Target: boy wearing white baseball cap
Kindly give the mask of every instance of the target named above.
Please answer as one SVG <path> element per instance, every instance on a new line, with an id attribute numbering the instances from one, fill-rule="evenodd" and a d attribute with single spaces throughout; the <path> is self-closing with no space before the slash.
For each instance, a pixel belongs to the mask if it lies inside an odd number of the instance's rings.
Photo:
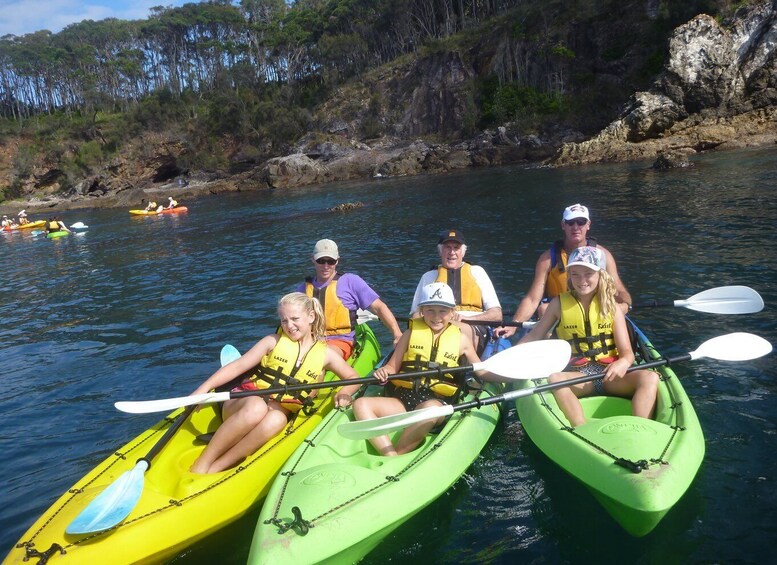
<path id="1" fill-rule="evenodd" d="M 480 362 L 468 330 L 453 322 L 456 304 L 452 288 L 445 283 L 435 282 L 421 288 L 419 306 L 421 317 L 410 319 L 410 329 L 405 331 L 395 347 L 393 355 L 385 365 L 375 370 L 373 375 L 387 385 L 384 396 L 360 397 L 353 403 L 354 414 L 358 420 L 366 420 L 436 406 L 455 403 L 464 384 L 452 375 L 433 371 L 418 379 L 388 379 L 391 375 L 435 369 L 441 366 L 457 367 L 462 356 L 470 364 Z M 376 450 L 383 455 L 392 456 L 410 452 L 418 446 L 429 431 L 442 422 L 443 418 L 423 422 L 406 428 L 394 446 L 389 435 L 369 439 Z M 486 372 L 477 372 L 478 376 L 487 376 Z"/>

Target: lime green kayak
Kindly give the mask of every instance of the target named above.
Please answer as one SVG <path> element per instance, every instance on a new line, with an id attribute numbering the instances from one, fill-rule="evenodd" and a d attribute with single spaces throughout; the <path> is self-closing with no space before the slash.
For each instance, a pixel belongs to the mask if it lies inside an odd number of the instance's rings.
<path id="1" fill-rule="evenodd" d="M 70 234 L 70 232 L 63 230 L 58 230 L 60 231 L 55 231 L 48 233 L 46 237 L 49 239 L 53 239 L 62 237 L 66 236 Z"/>
<path id="2" fill-rule="evenodd" d="M 585 485 L 619 524 L 632 535 L 640 537 L 652 531 L 664 516 L 683 495 L 691 484 L 702 462 L 705 450 L 704 437 L 696 414 L 678 378 L 670 368 L 664 366 L 659 369 L 661 376 L 655 420 L 632 416 L 630 400 L 616 397 L 592 396 L 580 398 L 587 420 L 584 425 L 572 429 L 557 404 L 551 391 L 517 399 L 516 404 L 522 425 L 533 442 L 552 460 Z M 661 357 L 646 336 L 634 325 L 638 346 L 635 351 L 639 360 L 649 361 Z M 529 381 L 523 385 L 527 389 L 535 384 Z"/>
<path id="3" fill-rule="evenodd" d="M 430 434 L 418 448 L 410 453 L 394 457 L 379 456 L 366 440 L 349 440 L 340 436 L 336 427 L 352 419 L 351 411 L 333 411 L 300 448 L 289 459 L 271 488 L 260 515 L 252 543 L 248 564 L 308 563 L 354 563 L 364 556 L 392 531 L 444 493 L 459 479 L 478 456 L 492 434 L 499 420 L 499 410 L 495 404 L 477 410 L 455 412 L 438 435 Z M 498 385 L 488 385 L 486 389 L 466 398 L 493 396 Z M 379 387 L 372 387 L 366 394 L 378 394 Z"/>

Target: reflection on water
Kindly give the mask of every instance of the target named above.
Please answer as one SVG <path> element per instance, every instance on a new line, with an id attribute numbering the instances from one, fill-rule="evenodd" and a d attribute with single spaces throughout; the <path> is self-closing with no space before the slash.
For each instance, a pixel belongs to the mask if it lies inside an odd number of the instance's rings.
<path id="1" fill-rule="evenodd" d="M 216 368 L 220 345 L 229 342 L 244 350 L 276 327 L 276 300 L 313 271 L 309 258 L 314 241 L 325 236 L 337 240 L 342 255 L 341 268 L 361 274 L 399 316 L 407 313 L 419 275 L 436 262 L 436 233 L 452 226 L 463 230 L 469 243 L 468 259 L 487 268 L 508 316 L 529 284 L 538 255 L 560 236 L 560 211 L 569 204 L 581 201 L 592 209 L 592 234 L 616 256 L 620 272 L 636 301 L 681 299 L 716 285 L 743 284 L 758 289 L 768 309 L 756 315 L 723 317 L 670 308 L 634 310 L 633 317 L 660 350 L 673 356 L 693 350 L 705 339 L 731 331 L 754 331 L 777 344 L 775 262 L 777 155 L 772 149 L 705 155 L 691 169 L 656 173 L 642 163 L 553 170 L 510 167 L 439 177 L 385 180 L 292 190 L 225 195 L 188 202 L 189 214 L 131 218 L 124 210 L 73 211 L 62 215 L 67 223 L 82 221 L 90 226 L 85 233 L 53 241 L 23 233 L 2 234 L 4 267 L 0 282 L 3 396 L 0 400 L 2 470 L 0 546 L 9 548 L 52 501 L 115 447 L 155 422 L 155 415 L 127 416 L 112 409 L 114 400 L 185 395 Z M 585 490 L 546 459 L 524 435 L 513 408 L 464 481 L 389 537 L 366 562 L 616 562 L 626 553 L 644 562 L 768 561 L 768 541 L 775 538 L 777 497 L 766 485 L 775 482 L 776 374 L 772 357 L 741 365 L 699 361 L 676 367 L 704 425 L 708 451 L 700 473 L 687 495 L 651 535 L 638 541 L 621 532 Z M 254 515 L 192 548 L 175 561 L 181 563 L 244 562 Z M 348 213 L 327 212 L 335 204 L 358 201 L 366 206 Z M 376 334 L 388 345 L 390 334 L 379 325 Z"/>

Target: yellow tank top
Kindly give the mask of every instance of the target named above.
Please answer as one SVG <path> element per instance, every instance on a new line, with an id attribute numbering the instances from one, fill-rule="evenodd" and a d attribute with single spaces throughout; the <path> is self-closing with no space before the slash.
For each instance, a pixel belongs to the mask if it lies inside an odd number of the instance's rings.
<path id="1" fill-rule="evenodd" d="M 324 287 L 319 289 L 315 288 L 311 279 L 306 279 L 305 292 L 307 296 L 317 298 L 321 304 L 324 312 L 326 326 L 325 335 L 329 336 L 336 335 L 342 335 L 350 333 L 356 325 L 356 312 L 348 310 L 339 298 L 336 292 L 338 279 L 341 275 L 338 273 L 330 283 Z"/>
<path id="2" fill-rule="evenodd" d="M 410 322 L 411 336 L 401 366 L 401 372 L 411 372 L 437 368 L 441 366 L 448 367 L 457 367 L 460 355 L 461 337 L 461 331 L 459 327 L 451 324 L 435 339 L 433 332 L 422 318 L 412 318 Z M 405 388 L 424 387 L 441 396 L 453 396 L 459 392 L 459 385 L 452 375 L 444 373 L 436 376 L 410 380 L 392 380 L 395 386 Z"/>
<path id="3" fill-rule="evenodd" d="M 300 351 L 300 345 L 288 337 L 285 333 L 282 333 L 275 347 L 263 357 L 256 374 L 251 377 L 251 381 L 255 384 L 257 389 L 263 389 L 318 382 L 323 372 L 326 352 L 326 344 L 322 341 L 317 341 L 306 354 L 298 366 L 297 362 Z M 312 405 L 312 399 L 309 390 L 305 390 L 273 395 L 271 399 L 277 401 L 286 409 L 292 412 L 297 412 L 304 407 Z"/>
<path id="4" fill-rule="evenodd" d="M 442 266 L 438 266 L 438 274 L 435 282 L 442 282 L 448 284 L 453 291 L 457 306 L 456 310 L 483 312 L 483 307 L 482 292 L 475 279 L 472 273 L 472 269 L 469 263 L 464 262 L 461 268 L 457 269 L 448 269 Z"/>
<path id="5" fill-rule="evenodd" d="M 601 312 L 601 307 L 598 296 L 594 297 L 587 313 L 581 303 L 569 292 L 560 294 L 561 318 L 555 331 L 558 338 L 568 341 L 572 348 L 573 355 L 581 356 L 591 360 L 602 362 L 610 362 L 618 357 L 618 352 L 615 346 L 613 328 L 613 313 L 605 317 Z"/>

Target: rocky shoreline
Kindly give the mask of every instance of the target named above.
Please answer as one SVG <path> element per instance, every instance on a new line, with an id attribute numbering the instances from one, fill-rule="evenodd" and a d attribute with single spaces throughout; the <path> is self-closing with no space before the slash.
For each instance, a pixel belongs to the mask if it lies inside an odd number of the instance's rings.
<path id="1" fill-rule="evenodd" d="M 31 191 L 39 195 L 0 205 L 1 213 L 16 213 L 23 208 L 32 213 L 73 209 L 111 207 L 138 208 L 149 200 L 164 200 L 168 195 L 183 201 L 207 194 L 289 188 L 338 181 L 445 173 L 456 170 L 507 165 L 546 166 L 570 166 L 622 161 L 645 160 L 661 168 L 687 165 L 689 156 L 697 153 L 777 144 L 777 0 L 763 2 L 738 13 L 737 19 L 724 28 L 712 16 L 700 15 L 675 30 L 670 41 L 669 59 L 650 91 L 635 93 L 620 116 L 597 135 L 587 140 L 581 133 L 562 128 L 539 135 L 528 135 L 512 124 L 486 131 L 469 140 L 453 143 L 434 143 L 424 139 L 409 140 L 386 137 L 364 143 L 350 137 L 347 130 L 328 127 L 299 141 L 291 154 L 250 165 L 237 174 L 218 174 L 179 169 L 175 159 L 183 150 L 173 142 L 148 136 L 138 144 L 157 148 L 144 162 L 131 158 L 118 158 L 64 195 L 56 192 L 56 170 L 38 170 L 30 181 Z"/>

